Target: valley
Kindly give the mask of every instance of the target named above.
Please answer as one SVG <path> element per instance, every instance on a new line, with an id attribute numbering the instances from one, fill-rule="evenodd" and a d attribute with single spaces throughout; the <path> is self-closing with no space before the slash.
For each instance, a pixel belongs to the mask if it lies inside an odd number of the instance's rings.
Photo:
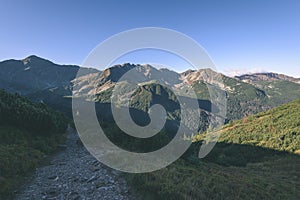
<path id="1" fill-rule="evenodd" d="M 157 69 L 149 65 L 132 64 L 128 63 L 113 66 L 103 71 L 71 65 L 60 65 L 36 56 L 30 56 L 22 60 L 11 60 L 0 62 L 0 86 L 1 90 L 0 109 L 1 128 L 0 157 L 0 172 L 1 194 L 5 198 L 28 199 L 81 199 L 85 198 L 122 199 L 163 199 L 299 199 L 300 183 L 299 176 L 300 127 L 299 110 L 300 88 L 299 79 L 273 73 L 255 74 L 233 77 L 229 77 L 210 69 L 190 70 L 180 73 L 165 69 Z M 200 121 L 198 132 L 192 137 L 193 143 L 186 153 L 178 160 L 166 168 L 154 172 L 142 174 L 128 174 L 115 171 L 101 164 L 92 157 L 80 142 L 76 132 L 69 127 L 73 126 L 72 115 L 72 97 L 81 98 L 88 102 L 94 102 L 98 119 L 108 138 L 115 144 L 126 150 L 142 153 L 157 150 L 170 142 L 177 130 L 181 119 L 179 101 L 173 91 L 178 91 L 180 97 L 188 101 L 195 100 L 199 103 L 199 117 Z M 131 117 L 138 125 L 145 126 L 150 122 L 149 113 L 150 106 L 161 104 L 166 110 L 167 117 L 165 125 L 158 135 L 145 139 L 140 139 L 129 136 L 116 125 L 111 110 L 111 99 L 116 86 L 121 86 L 124 91 L 119 101 L 131 97 L 129 106 Z M 224 116 L 225 126 L 212 131 L 222 134 L 217 144 L 205 159 L 198 159 L 198 152 L 212 120 L 219 115 L 218 111 L 212 112 L 216 100 L 222 101 L 221 97 L 215 96 L 212 102 L 209 87 L 213 87 L 219 92 L 224 93 L 226 98 L 226 116 Z M 60 149 L 59 153 L 45 166 L 41 166 L 42 160 Z M 119 82 L 119 78 L 130 71 L 139 79 L 135 80 L 125 79 Z M 129 92 L 128 83 L 139 81 L 137 89 L 133 92 Z M 196 97 L 181 92 L 187 86 L 195 91 Z M 34 171 L 31 182 L 24 182 L 23 178 Z M 64 133 L 69 123 L 68 134 Z M 81 76 L 76 75 L 80 69 Z M 13 166 L 18 166 L 16 171 Z"/>

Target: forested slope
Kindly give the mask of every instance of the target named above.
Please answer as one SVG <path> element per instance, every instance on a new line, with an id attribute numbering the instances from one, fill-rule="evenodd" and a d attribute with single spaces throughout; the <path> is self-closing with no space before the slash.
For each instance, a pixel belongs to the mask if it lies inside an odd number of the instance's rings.
<path id="1" fill-rule="evenodd" d="M 27 99 L 16 94 L 15 95 L 9 94 L 2 90 L 0 90 L 0 171 L 0 197 L 6 195 L 11 195 L 11 191 L 16 187 L 26 173 L 35 168 L 40 162 L 44 155 L 53 152 L 59 144 L 63 142 L 65 130 L 68 122 L 64 115 L 58 112 L 53 110 L 44 104 L 35 104 Z"/>

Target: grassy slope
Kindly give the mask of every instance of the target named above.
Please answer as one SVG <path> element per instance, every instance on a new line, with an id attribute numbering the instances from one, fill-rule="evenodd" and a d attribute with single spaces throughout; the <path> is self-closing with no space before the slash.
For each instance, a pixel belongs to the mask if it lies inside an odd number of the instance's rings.
<path id="1" fill-rule="evenodd" d="M 300 100 L 296 100 L 296 101 L 283 105 L 265 112 L 260 113 L 231 123 L 222 128 L 219 132 L 221 132 L 221 136 L 218 141 L 220 142 L 240 144 L 246 144 L 258 146 L 281 151 L 287 151 L 293 153 L 300 153 Z M 203 138 L 203 135 L 199 135 L 198 140 Z"/>
<path id="2" fill-rule="evenodd" d="M 300 136 L 300 126 L 299 122 L 300 110 L 300 100 L 270 110 L 232 123 L 223 128 L 220 142 L 209 155 L 205 160 L 199 160 L 195 157 L 191 156 L 186 159 L 181 159 L 168 167 L 158 171 L 146 174 L 127 175 L 130 182 L 141 191 L 150 199 L 261 199 L 300 199 L 300 173 L 298 169 L 300 168 L 300 156 L 291 152 L 297 153 L 299 149 Z M 198 139 L 202 139 L 204 137 L 199 135 Z M 239 160 L 243 160 L 242 165 Z"/>
<path id="3" fill-rule="evenodd" d="M 246 167 L 236 167 L 234 166 L 226 167 L 206 162 L 201 162 L 197 165 L 181 160 L 174 163 L 168 167 L 152 173 L 144 174 L 129 175 L 129 181 L 149 199 L 189 199 L 193 200 L 200 199 L 299 199 L 300 196 L 299 191 L 300 187 L 299 182 L 299 172 L 296 170 L 300 167 L 299 159 L 287 157 L 272 161 L 250 164 Z"/>

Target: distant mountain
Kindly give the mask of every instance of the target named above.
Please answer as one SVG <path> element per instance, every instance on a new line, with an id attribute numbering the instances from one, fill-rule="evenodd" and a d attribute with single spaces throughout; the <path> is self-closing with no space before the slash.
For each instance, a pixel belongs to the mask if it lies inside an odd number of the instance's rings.
<path id="1" fill-rule="evenodd" d="M 63 107 L 58 104 L 62 103 L 66 103 L 63 98 L 65 96 L 71 95 L 72 93 L 71 81 L 75 78 L 78 71 L 80 67 L 75 65 L 59 65 L 45 59 L 33 55 L 21 60 L 7 60 L 0 63 L 0 88 L 4 89 L 8 92 L 13 93 L 18 93 L 22 95 L 30 98 L 35 101 L 47 103 L 55 107 L 61 108 Z M 94 72 L 98 71 L 94 69 L 82 68 L 87 73 Z"/>
<path id="2" fill-rule="evenodd" d="M 126 83 L 134 81 L 140 82 L 139 86 L 140 90 L 134 93 L 124 93 L 123 99 L 131 94 L 133 100 L 131 106 L 136 109 L 146 112 L 153 103 L 155 98 L 165 99 L 165 103 L 173 99 L 171 90 L 180 92 L 185 87 L 190 87 L 196 92 L 197 98 L 203 102 L 210 101 L 211 97 L 209 92 L 208 87 L 213 85 L 220 90 L 225 92 L 227 99 L 227 121 L 241 118 L 262 111 L 267 110 L 275 106 L 300 98 L 300 86 L 297 82 L 298 79 L 282 75 L 278 75 L 271 73 L 248 75 L 232 78 L 216 72 L 210 69 L 190 70 L 182 73 L 178 73 L 167 69 L 157 69 L 148 64 L 143 65 L 126 63 L 121 65 L 115 65 L 103 71 L 99 71 L 95 69 L 82 68 L 74 65 L 59 65 L 47 60 L 34 56 L 30 56 L 22 60 L 11 60 L 0 62 L 0 87 L 11 93 L 16 92 L 26 96 L 35 101 L 42 101 L 58 109 L 71 113 L 71 101 L 70 97 L 73 91 L 74 96 L 95 96 L 93 100 L 101 104 L 105 104 L 110 103 L 112 92 L 120 78 L 126 73 L 130 71 L 132 76 L 123 79 L 121 83 L 126 89 Z M 75 77 L 79 69 L 83 72 L 80 77 Z M 204 109 L 205 114 L 209 116 L 209 109 Z M 169 95 L 161 97 L 161 91 Z M 161 87 L 156 85 L 163 83 Z M 202 106 L 203 109 L 208 106 Z M 187 94 L 179 94 L 184 96 Z"/>
<path id="3" fill-rule="evenodd" d="M 269 103 L 272 107 L 285 103 L 289 102 L 298 98 L 299 98 L 300 90 L 300 78 L 296 78 L 288 76 L 282 74 L 270 73 L 272 72 L 268 73 L 262 73 L 248 74 L 240 76 L 235 76 L 236 79 L 244 82 L 249 83 L 264 91 L 268 97 L 269 101 Z"/>
<path id="4" fill-rule="evenodd" d="M 75 78 L 77 72 L 79 68 L 78 66 L 62 66 L 55 64 L 50 61 L 40 58 L 36 56 L 30 56 L 22 60 L 12 60 L 4 61 L 0 63 L 0 78 L 0 87 L 4 88 L 10 92 L 17 92 L 23 95 L 25 95 L 39 91 L 44 90 L 51 89 L 55 90 L 59 87 L 63 87 L 66 89 L 70 86 L 70 81 Z"/>
<path id="5" fill-rule="evenodd" d="M 126 63 L 127 64 L 113 66 L 101 72 L 87 75 L 73 80 L 72 83 L 75 87 L 74 93 L 76 96 L 89 95 L 95 95 L 98 102 L 109 103 L 113 90 L 120 77 L 131 70 L 131 76 L 122 80 L 123 84 L 132 81 L 133 77 L 135 81 L 140 82 L 140 88 L 143 85 L 154 85 L 161 83 L 175 91 L 182 92 L 184 87 L 189 87 L 193 88 L 198 98 L 198 99 L 210 101 L 211 97 L 208 89 L 207 84 L 215 86 L 221 90 L 225 91 L 228 101 L 228 120 L 236 119 L 271 108 L 267 103 L 267 96 L 262 90 L 252 85 L 226 76 L 209 69 L 189 70 L 180 74 L 166 69 L 157 69 L 149 65 L 137 65 Z M 152 98 L 156 95 L 154 90 L 150 90 L 148 96 L 147 102 L 140 93 L 134 93 L 133 95 L 134 102 L 144 102 L 142 106 L 141 103 L 133 103 L 133 106 L 138 109 L 147 111 L 150 105 L 151 107 Z M 144 92 L 153 86 L 148 87 L 143 87 Z M 129 93 L 124 93 L 124 95 L 131 94 Z M 187 94 L 181 94 L 184 96 Z"/>
<path id="6" fill-rule="evenodd" d="M 121 65 L 116 65 L 104 70 L 103 72 L 93 73 L 78 78 L 73 80 L 72 82 L 79 90 L 74 92 L 76 94 L 98 94 L 106 90 L 113 88 L 115 85 L 124 74 L 130 71 L 130 77 L 124 79 L 123 81 L 133 81 L 137 82 L 146 83 L 152 80 L 158 80 L 162 83 L 172 86 L 181 82 L 179 79 L 181 75 L 171 70 L 165 69 L 157 69 L 149 65 L 143 65 L 126 63 Z M 80 90 L 82 88 L 85 90 Z"/>
<path id="7" fill-rule="evenodd" d="M 257 84 L 262 81 L 275 81 L 282 80 L 296 83 L 300 84 L 300 78 L 296 78 L 288 76 L 282 74 L 272 73 L 273 72 L 269 72 L 267 73 L 259 73 L 247 74 L 239 76 L 235 76 L 235 78 L 244 82 L 245 82 L 253 84 Z"/>
<path id="8" fill-rule="evenodd" d="M 290 182 L 286 185 L 277 185 L 284 179 L 294 180 L 297 175 L 296 167 L 289 165 L 290 158 L 295 164 L 299 160 L 281 153 L 283 151 L 299 154 L 299 100 L 271 110 L 269 109 L 300 98 L 300 88 L 299 79 L 272 73 L 264 73 L 240 76 L 232 78 L 216 72 L 210 69 L 188 70 L 182 73 L 178 73 L 167 69 L 157 69 L 149 65 L 143 65 L 127 63 L 113 66 L 102 71 L 90 68 L 83 68 L 73 65 L 59 65 L 45 59 L 34 56 L 30 56 L 22 60 L 9 60 L 0 62 L 0 88 L 4 89 L 10 93 L 18 93 L 37 102 L 42 102 L 67 113 L 71 114 L 71 95 L 95 101 L 95 106 L 100 123 L 109 130 L 107 135 L 111 138 L 115 138 L 124 145 L 124 149 L 128 148 L 126 140 L 133 139 L 126 134 L 120 135 L 120 131 L 113 122 L 104 120 L 112 120 L 111 105 L 112 93 L 117 84 L 122 87 L 123 95 L 119 102 L 124 101 L 127 97 L 131 97 L 130 106 L 130 114 L 134 121 L 141 125 L 149 123 L 148 109 L 155 104 L 162 104 L 167 112 L 167 123 L 161 135 L 153 141 L 149 147 L 157 147 L 154 143 L 165 142 L 160 136 L 173 136 L 174 131 L 167 131 L 178 128 L 178 123 L 181 119 L 179 102 L 173 91 L 178 91 L 180 97 L 190 100 L 191 96 L 182 89 L 190 88 L 194 90 L 201 110 L 199 132 L 204 133 L 214 116 L 211 111 L 215 99 L 222 100 L 218 95 L 210 97 L 208 86 L 226 94 L 227 102 L 227 114 L 226 119 L 228 123 L 222 130 L 221 141 L 208 156 L 207 160 L 215 163 L 198 162 L 198 158 L 188 157 L 186 161 L 181 160 L 163 171 L 156 174 L 151 173 L 142 175 L 151 177 L 143 180 L 135 179 L 140 186 L 150 183 L 147 187 L 152 188 L 162 194 L 173 194 L 175 199 L 179 197 L 193 199 L 209 198 L 216 190 L 212 185 L 219 181 L 217 190 L 233 198 L 241 194 L 250 199 L 258 196 L 267 199 L 271 198 L 265 188 L 275 193 L 284 199 L 293 199 L 297 190 L 292 190 L 296 182 Z M 3 90 L 0 94 L 1 119 L 4 125 L 9 123 L 2 120 L 18 121 L 13 126 L 22 127 L 31 124 L 30 129 L 38 128 L 37 133 L 42 133 L 40 127 L 54 127 L 59 122 L 66 123 L 61 118 L 51 114 L 50 109 L 44 104 L 36 105 L 17 95 L 9 95 Z M 16 155 L 16 149 L 4 147 L 0 150 L 3 160 L 0 164 L 7 161 L 6 156 L 7 152 L 12 155 Z M 48 147 L 40 141 L 30 140 L 25 135 L 26 141 L 25 145 L 33 143 L 42 149 Z M 135 92 L 127 92 L 129 82 L 140 82 Z M 0 134 L 8 133 L 13 135 L 19 133 L 14 129 L 7 131 L 4 126 Z M 130 71 L 132 75 L 119 82 L 120 77 Z M 11 166 L 17 166 L 22 159 L 14 159 Z M 145 141 L 136 141 L 141 146 L 141 150 L 145 150 Z M 263 159 L 277 159 L 277 155 L 281 156 L 279 160 L 270 162 Z M 184 175 L 184 179 L 178 179 L 178 170 Z M 214 164 L 231 165 L 236 167 L 225 167 Z M 283 168 L 277 171 L 278 161 Z M 80 77 L 75 77 L 80 69 L 82 73 Z M 24 157 L 22 148 L 17 153 Z M 13 117 L 8 117 L 8 113 L 14 113 Z M 14 167 L 10 167 L 4 170 L 11 171 Z M 255 195 L 251 196 L 258 187 L 259 189 Z M 199 188 L 204 188 L 203 193 L 199 192 Z M 8 138 L 10 143 L 11 139 L 5 135 L 1 138 Z M 261 166 L 266 167 L 266 171 L 262 171 Z M 183 180 L 191 180 L 189 185 Z M 4 175 L 0 173 L 0 182 Z M 191 193 L 191 185 L 195 186 Z M 263 161 L 255 166 L 257 161 Z M 212 183 L 207 185 L 207 179 Z M 260 175 L 267 172 L 267 176 Z M 283 174 L 287 171 L 292 174 Z M 166 138 L 167 143 L 171 138 Z M 57 120 L 53 125 L 53 119 Z M 249 187 L 253 189 L 249 193 Z M 246 168 L 237 168 L 241 166 Z"/>

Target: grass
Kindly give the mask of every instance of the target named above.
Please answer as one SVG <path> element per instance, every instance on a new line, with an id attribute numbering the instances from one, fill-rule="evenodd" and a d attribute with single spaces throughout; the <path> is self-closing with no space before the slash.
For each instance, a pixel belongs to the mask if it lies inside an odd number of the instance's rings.
<path id="1" fill-rule="evenodd" d="M 154 172 L 142 174 L 128 174 L 127 178 L 130 183 L 148 199 L 184 200 L 207 199 L 300 199 L 300 156 L 296 153 L 299 153 L 300 135 L 300 99 L 293 102 L 283 105 L 268 111 L 233 122 L 220 129 L 221 135 L 219 142 L 206 158 L 201 160 L 197 158 L 197 154 L 198 148 L 205 135 L 199 135 L 194 138 L 194 143 L 188 152 L 182 158 L 166 168 Z"/>
<path id="2" fill-rule="evenodd" d="M 176 199 L 244 199 L 299 199 L 300 196 L 299 191 L 300 187 L 298 178 L 300 174 L 297 170 L 300 167 L 299 158 L 290 157 L 282 158 L 275 161 L 270 161 L 246 165 L 248 167 L 233 167 L 235 166 L 226 167 L 207 162 L 200 162 L 196 165 L 182 160 L 177 161 L 168 167 L 152 173 L 144 174 L 127 175 L 130 183 L 132 184 L 140 191 L 151 199 L 167 199 L 171 200 Z"/>
<path id="3" fill-rule="evenodd" d="M 25 175 L 33 170 L 40 164 L 44 157 L 44 156 L 53 152 L 57 149 L 58 145 L 62 143 L 65 139 L 64 134 L 54 134 L 50 136 L 42 136 L 32 135 L 30 132 L 13 127 L 4 126 L 0 126 L 0 139 L 1 137 L 0 146 L 0 198 L 11 198 L 15 189 L 23 183 Z"/>
<path id="4" fill-rule="evenodd" d="M 226 143 L 243 144 L 247 144 L 276 150 L 281 151 L 285 151 L 293 153 L 299 152 L 300 148 L 300 99 L 292 102 L 278 107 L 265 112 L 259 113 L 255 115 L 233 122 L 225 126 L 225 127 L 218 131 L 221 135 L 218 141 Z M 195 137 L 195 141 L 202 140 L 206 134 L 200 134 Z M 211 133 L 213 135 L 215 134 Z"/>

